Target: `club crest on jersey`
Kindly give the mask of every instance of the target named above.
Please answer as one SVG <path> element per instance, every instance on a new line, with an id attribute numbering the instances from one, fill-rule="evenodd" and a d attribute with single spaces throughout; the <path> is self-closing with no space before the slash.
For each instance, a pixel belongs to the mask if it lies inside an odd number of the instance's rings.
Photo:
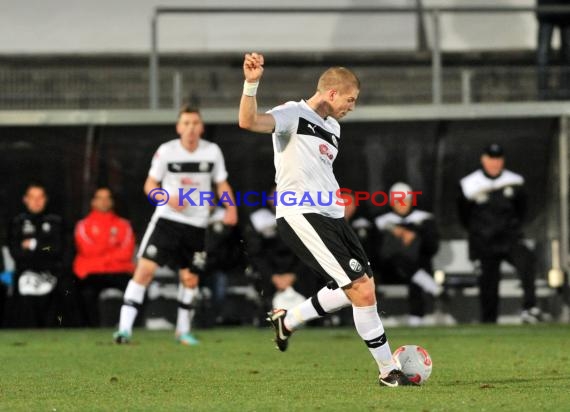
<path id="1" fill-rule="evenodd" d="M 334 157 L 332 153 L 330 153 L 328 145 L 324 144 L 320 144 L 319 146 L 319 150 L 321 154 L 326 156 L 331 160 L 333 160 L 333 156 Z"/>
<path id="2" fill-rule="evenodd" d="M 362 266 L 356 259 L 352 258 L 351 260 L 350 258 L 349 264 L 350 268 L 355 272 L 359 272 L 362 270 Z"/>

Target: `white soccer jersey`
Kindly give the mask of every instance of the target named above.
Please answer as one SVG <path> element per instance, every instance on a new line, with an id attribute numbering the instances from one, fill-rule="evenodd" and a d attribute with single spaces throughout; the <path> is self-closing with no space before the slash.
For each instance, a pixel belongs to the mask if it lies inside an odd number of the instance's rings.
<path id="1" fill-rule="evenodd" d="M 274 158 L 278 199 L 276 210 L 276 218 L 307 213 L 315 213 L 334 218 L 342 218 L 344 214 L 344 206 L 335 204 L 337 200 L 336 193 L 339 187 L 333 172 L 333 163 L 338 153 L 338 147 L 340 139 L 340 126 L 336 120 L 329 116 L 326 120 L 322 118 L 304 101 L 298 102 L 288 102 L 269 111 L 274 118 L 276 123 L 275 130 L 273 134 Z M 288 199 L 295 198 L 297 205 L 282 205 L 282 198 L 286 199 L 288 204 L 293 203 Z M 295 193 L 287 196 L 286 192 Z"/>
<path id="2" fill-rule="evenodd" d="M 200 140 L 197 149 L 191 153 L 182 146 L 180 139 L 175 139 L 162 144 L 155 153 L 149 172 L 149 176 L 160 182 L 162 186 L 170 196 L 178 196 L 181 188 L 184 194 L 189 193 L 191 189 L 195 189 L 188 197 L 194 202 L 195 206 L 185 199 L 183 203 L 189 205 L 179 213 L 167 205 L 157 206 L 151 220 L 156 221 L 158 217 L 203 228 L 207 227 L 210 209 L 209 203 L 204 199 L 214 192 L 212 182 L 220 183 L 226 180 L 228 175 L 225 166 L 223 155 L 218 145 L 203 139 Z"/>
<path id="3" fill-rule="evenodd" d="M 479 169 L 461 179 L 460 183 L 463 194 L 466 199 L 480 204 L 488 201 L 489 197 L 489 193 L 494 191 L 503 190 L 506 197 L 512 197 L 513 193 L 512 186 L 522 186 L 524 183 L 524 178 L 520 175 L 506 169 L 502 171 L 501 175 L 494 179 L 486 176 L 482 169 Z"/>

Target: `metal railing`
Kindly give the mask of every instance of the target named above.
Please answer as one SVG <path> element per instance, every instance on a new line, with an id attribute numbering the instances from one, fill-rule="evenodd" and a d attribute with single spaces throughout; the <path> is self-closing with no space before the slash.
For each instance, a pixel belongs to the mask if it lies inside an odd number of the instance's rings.
<path id="1" fill-rule="evenodd" d="M 251 7 L 221 7 L 217 8 L 203 7 L 156 7 L 152 15 L 151 22 L 151 49 L 149 61 L 149 107 L 154 110 L 159 109 L 159 98 L 160 94 L 159 75 L 158 24 L 160 16 L 171 14 L 218 14 L 223 13 L 246 14 L 292 14 L 297 13 L 318 14 L 331 13 L 354 14 L 379 14 L 400 13 L 417 14 L 418 18 L 417 30 L 418 28 L 418 47 L 422 49 L 426 48 L 425 36 L 419 31 L 423 31 L 423 15 L 427 14 L 431 20 L 432 27 L 431 62 L 432 104 L 442 104 L 442 60 L 440 20 L 443 13 L 534 13 L 539 12 L 548 14 L 563 13 L 570 13 L 570 7 L 562 6 L 529 7 L 513 6 L 477 6 L 455 7 L 422 7 L 421 0 L 417 0 L 417 6 L 411 7 L 274 7 L 269 8 Z M 464 88 L 468 91 L 468 79 L 464 79 Z"/>

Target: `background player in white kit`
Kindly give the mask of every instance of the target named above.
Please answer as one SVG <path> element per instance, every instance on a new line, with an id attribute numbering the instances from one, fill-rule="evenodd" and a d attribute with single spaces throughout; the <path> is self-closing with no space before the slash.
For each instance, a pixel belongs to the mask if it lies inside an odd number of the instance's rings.
<path id="1" fill-rule="evenodd" d="M 291 333 L 307 321 L 327 315 L 352 304 L 355 325 L 358 333 L 364 341 L 379 366 L 379 385 L 393 387 L 407 385 L 413 385 L 399 369 L 393 358 L 377 309 L 374 281 L 367 257 L 356 235 L 344 220 L 344 206 L 333 202 L 327 206 L 319 205 L 288 206 L 278 205 L 276 214 L 279 233 L 292 250 L 308 265 L 331 281 L 332 287 L 324 287 L 316 295 L 290 310 L 277 309 L 269 313 L 269 320 L 275 328 L 277 347 L 285 352 Z M 340 138 L 340 126 L 337 121 L 354 109 L 360 88 L 360 81 L 350 70 L 340 67 L 330 68 L 321 75 L 314 95 L 306 101 L 288 102 L 265 113 L 257 113 L 256 89 L 263 72 L 264 58 L 260 53 L 245 54 L 243 69 L 245 77 L 244 89 L 239 108 L 239 126 L 251 131 L 263 133 L 272 133 L 276 174 L 277 192 L 294 192 L 297 199 L 301 199 L 304 192 L 309 192 L 312 199 L 318 199 L 318 194 L 336 193 L 339 186 L 333 173 L 332 164 L 337 155 Z"/>
<path id="2" fill-rule="evenodd" d="M 158 266 L 168 265 L 179 270 L 180 280 L 176 337 L 181 344 L 194 345 L 199 343 L 190 332 L 191 321 L 194 313 L 192 304 L 197 291 L 199 276 L 206 262 L 205 234 L 210 210 L 209 204 L 200 200 L 200 192 L 212 192 L 212 181 L 215 185 L 217 195 L 221 200 L 231 198 L 231 202 L 225 202 L 226 211 L 223 224 L 232 226 L 237 224 L 237 211 L 232 189 L 227 181 L 227 174 L 223 155 L 218 145 L 200 138 L 205 130 L 199 110 L 184 105 L 180 110 L 176 130 L 180 138 L 163 143 L 155 153 L 144 188 L 146 195 L 162 187 L 171 197 L 166 205 L 157 206 L 148 226 L 138 252 L 138 262 L 134 274 L 125 291 L 123 305 L 121 309 L 119 329 L 113 336 L 116 343 L 127 343 L 131 340 L 133 324 L 144 299 L 146 289 L 152 280 Z M 190 197 L 193 203 L 183 199 L 182 206 L 178 201 L 179 188 L 186 194 L 192 189 L 196 189 Z"/>

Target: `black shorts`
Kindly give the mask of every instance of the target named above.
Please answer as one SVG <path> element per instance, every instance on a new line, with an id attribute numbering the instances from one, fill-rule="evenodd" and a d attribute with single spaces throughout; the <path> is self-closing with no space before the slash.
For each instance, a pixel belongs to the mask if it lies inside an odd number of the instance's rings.
<path id="1" fill-rule="evenodd" d="M 280 235 L 285 242 L 304 263 L 324 276 L 328 280 L 333 280 L 339 287 L 343 287 L 366 274 L 372 278 L 372 272 L 368 258 L 357 236 L 343 218 L 330 218 L 318 214 L 311 213 L 300 215 L 288 216 L 277 219 L 277 226 Z"/>
<path id="2" fill-rule="evenodd" d="M 146 231 L 140 246 L 138 257 L 143 257 L 155 262 L 160 266 L 167 265 L 173 269 L 184 269 L 188 268 L 193 273 L 200 274 L 204 271 L 206 260 L 205 241 L 206 229 L 165 219 L 160 218 L 155 222 L 151 221 Z"/>

